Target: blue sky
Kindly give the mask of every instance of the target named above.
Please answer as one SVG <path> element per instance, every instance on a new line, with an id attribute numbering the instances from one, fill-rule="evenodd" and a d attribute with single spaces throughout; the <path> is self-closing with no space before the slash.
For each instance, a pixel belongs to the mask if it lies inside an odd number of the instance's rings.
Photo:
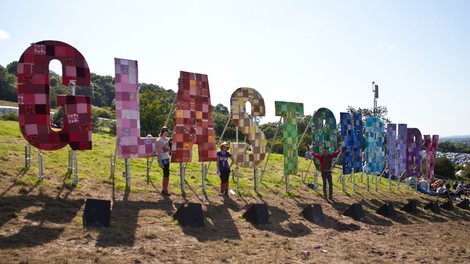
<path id="1" fill-rule="evenodd" d="M 139 82 L 153 83 L 175 91 L 180 70 L 208 74 L 212 104 L 222 103 L 229 108 L 231 93 L 239 87 L 251 87 L 257 89 L 265 99 L 266 115 L 261 122 L 277 121 L 274 110 L 274 101 L 300 102 L 304 104 L 305 115 L 312 114 L 320 107 L 330 108 L 339 122 L 339 113 L 345 111 L 348 106 L 369 108 L 373 106 L 372 80 L 378 83 L 380 92 L 377 105 L 388 107 L 388 116 L 394 123 L 404 123 L 420 129 L 423 134 L 437 134 L 445 136 L 470 134 L 470 20 L 470 1 L 413 1 L 355 1 L 319 1 L 315 0 L 295 1 L 242 1 L 188 1 L 106 1 L 31 1 L 5 0 L 0 3 L 0 65 L 4 66 L 18 59 L 30 43 L 46 40 L 59 40 L 74 46 L 84 55 L 92 72 L 102 75 L 114 75 L 114 57 L 139 60 Z"/>

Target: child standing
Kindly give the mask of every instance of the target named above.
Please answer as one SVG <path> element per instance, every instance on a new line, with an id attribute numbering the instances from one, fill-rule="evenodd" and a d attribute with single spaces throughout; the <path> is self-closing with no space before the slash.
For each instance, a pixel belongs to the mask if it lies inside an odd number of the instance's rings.
<path id="1" fill-rule="evenodd" d="M 169 157 L 170 151 L 169 139 L 167 137 L 169 131 L 167 127 L 165 125 L 161 130 L 160 136 L 157 141 L 157 156 L 159 165 L 162 169 L 163 171 L 162 188 L 161 194 L 166 195 L 170 195 L 170 192 L 168 191 L 169 177 L 169 171 L 170 161 Z"/>
<path id="2" fill-rule="evenodd" d="M 228 181 L 230 173 L 230 167 L 232 166 L 233 162 L 232 155 L 227 151 L 230 147 L 229 143 L 225 142 L 219 145 L 220 149 L 220 151 L 216 153 L 218 158 L 217 167 L 217 173 L 220 177 L 221 181 L 220 190 L 220 194 L 226 196 L 228 196 L 228 191 L 229 185 Z M 228 161 L 229 157 L 231 161 L 231 162 L 229 166 Z"/>

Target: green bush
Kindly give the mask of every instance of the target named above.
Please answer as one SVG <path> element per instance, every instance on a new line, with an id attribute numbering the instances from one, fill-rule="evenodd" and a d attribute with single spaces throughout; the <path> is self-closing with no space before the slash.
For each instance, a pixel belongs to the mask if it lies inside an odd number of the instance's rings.
<path id="1" fill-rule="evenodd" d="M 443 178 L 455 179 L 455 165 L 446 157 L 440 157 L 435 160 L 435 172 L 436 176 L 439 176 Z"/>
<path id="2" fill-rule="evenodd" d="M 10 113 L 6 114 L 1 114 L 0 116 L 0 120 L 9 121 L 18 121 L 18 114 Z"/>

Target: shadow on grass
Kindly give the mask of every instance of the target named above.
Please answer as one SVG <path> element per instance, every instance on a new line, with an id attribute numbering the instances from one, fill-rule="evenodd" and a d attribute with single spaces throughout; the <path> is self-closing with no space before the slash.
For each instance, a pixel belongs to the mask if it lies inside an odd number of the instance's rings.
<path id="1" fill-rule="evenodd" d="M 311 222 L 313 224 L 315 224 L 323 228 L 329 229 L 333 229 L 337 231 L 342 232 L 356 231 L 360 230 L 360 226 L 355 224 L 350 224 L 344 223 L 334 218 L 323 213 L 324 222 L 315 223 Z M 308 206 L 312 205 L 310 204 L 298 203 L 298 205 L 300 209 L 299 214 Z M 307 218 L 306 221 L 308 221 Z"/>
<path id="2" fill-rule="evenodd" d="M 269 220 L 270 224 L 264 225 L 259 225 L 253 224 L 253 227 L 259 230 L 268 231 L 273 233 L 277 235 L 288 237 L 300 237 L 308 235 L 312 233 L 312 230 L 302 223 L 295 222 L 289 221 L 289 214 L 284 210 L 278 207 L 268 205 L 269 216 Z M 245 212 L 249 209 L 249 205 L 244 208 Z M 287 222 L 286 227 L 281 224 Z"/>
<path id="3" fill-rule="evenodd" d="M 400 211 L 400 209 L 404 206 L 402 205 L 398 205 L 398 203 L 393 201 L 380 201 L 376 199 L 373 199 L 368 201 L 364 200 L 360 203 L 365 207 L 367 208 L 371 211 L 378 215 L 377 210 L 383 206 L 387 203 L 392 203 L 395 215 L 396 216 L 390 215 L 392 216 L 385 216 L 381 215 L 380 217 L 384 218 L 391 221 L 406 225 L 409 225 L 413 223 L 409 220 L 405 214 Z M 390 212 L 391 215 L 394 212 Z"/>
<path id="4" fill-rule="evenodd" d="M 171 215 L 174 210 L 173 203 L 167 196 L 162 196 L 163 199 L 156 202 L 138 201 L 115 201 L 113 204 L 113 208 L 111 214 L 111 228 L 99 229 L 100 233 L 97 239 L 97 246 L 104 247 L 127 246 L 133 247 L 135 240 L 135 236 L 139 214 L 140 210 L 153 210 L 157 209 L 166 211 L 168 215 Z"/>
<path id="5" fill-rule="evenodd" d="M 393 225 L 393 222 L 387 219 L 379 217 L 376 214 L 368 212 L 367 210 L 364 210 L 365 218 L 359 221 L 362 222 L 366 224 L 382 226 L 389 226 Z M 344 212 L 351 206 L 350 204 L 346 204 L 338 201 L 335 201 L 332 205 L 334 209 L 338 211 L 340 214 L 344 215 Z M 358 203 L 364 206 L 364 204 L 368 204 L 363 199 L 362 201 Z"/>
<path id="6" fill-rule="evenodd" d="M 74 183 L 71 183 L 73 184 L 67 182 L 67 178 L 68 180 L 72 174 L 72 170 L 68 170 L 65 174 L 64 172 L 64 176 L 61 187 L 59 188 L 58 193 L 56 197 L 57 199 L 61 198 L 62 193 L 65 192 L 63 199 L 66 199 L 69 195 L 76 187 Z"/>
<path id="7" fill-rule="evenodd" d="M 468 221 L 470 220 L 470 210 L 467 210 L 460 208 L 457 206 L 458 202 L 451 200 L 452 202 L 453 208 L 451 209 L 445 209 L 445 208 L 441 206 L 449 201 L 445 198 L 439 198 L 439 197 L 435 199 L 435 202 L 437 202 L 440 208 L 441 215 L 442 217 L 446 217 L 449 221 L 454 221 L 463 220 L 461 219 Z M 426 202 L 428 203 L 433 199 L 426 199 Z"/>
<path id="8" fill-rule="evenodd" d="M 429 209 L 425 209 L 426 205 L 431 202 L 437 202 L 440 206 L 442 203 L 438 201 L 434 198 L 426 198 L 421 200 L 419 205 L 418 206 L 418 212 L 417 217 L 424 220 L 431 222 L 446 222 L 449 220 L 445 218 L 446 213 L 444 213 L 442 208 L 440 208 L 440 214 L 435 213 L 431 210 Z"/>
<path id="9" fill-rule="evenodd" d="M 17 180 L 16 180 L 0 194 L 0 197 L 4 196 L 7 192 L 8 192 L 14 187 L 18 185 L 18 184 Z M 20 178 L 22 176 L 29 170 L 29 167 L 23 167 L 16 175 L 16 179 Z"/>
<path id="10" fill-rule="evenodd" d="M 20 220 L 33 222 L 33 225 L 24 225 L 17 233 L 10 236 L 0 236 L 0 249 L 12 248 L 31 247 L 45 244 L 58 238 L 64 230 L 64 227 L 47 227 L 50 223 L 57 224 L 62 224 L 71 222 L 76 216 L 78 212 L 84 203 L 84 200 L 70 200 L 56 199 L 44 196 L 26 196 L 20 196 L 4 197 L 0 198 L 0 206 L 3 210 L 0 210 L 0 227 L 4 226 L 9 221 L 16 221 Z M 36 212 L 26 214 L 23 220 L 18 218 L 22 211 L 30 207 L 37 207 L 41 209 Z"/>
<path id="11" fill-rule="evenodd" d="M 52 228 L 47 226 L 51 223 L 58 225 L 65 225 L 72 222 L 84 205 L 85 200 L 72 200 L 56 199 L 45 196 L 34 196 L 22 195 L 24 196 L 0 197 L 0 227 L 4 226 L 7 222 L 12 221 L 32 221 L 32 225 L 25 225 L 15 234 L 8 236 L 0 236 L 0 248 L 12 248 L 31 247 L 44 244 L 59 238 L 65 228 L 61 226 Z M 172 201 L 165 196 L 164 199 L 157 202 L 125 201 L 114 201 L 111 216 L 111 228 L 97 229 L 99 233 L 97 240 L 97 246 L 105 247 L 124 246 L 133 246 L 135 241 L 135 235 L 139 213 L 141 210 L 150 209 L 158 209 L 166 211 L 170 215 L 174 211 Z M 33 213 L 27 213 L 22 220 L 18 218 L 24 209 L 37 211 Z M 37 207 L 38 209 L 27 209 L 31 207 Z"/>
<path id="12" fill-rule="evenodd" d="M 235 223 L 236 219 L 233 219 L 229 211 L 229 207 L 225 204 L 209 204 L 206 205 L 207 209 L 204 213 L 204 227 L 181 227 L 183 232 L 187 235 L 195 237 L 199 242 L 212 241 L 223 240 L 227 239 L 236 240 L 242 239 Z M 225 200 L 226 204 L 232 203 L 227 200 L 231 198 L 226 197 Z M 238 210 L 237 206 L 233 206 L 234 210 Z"/>

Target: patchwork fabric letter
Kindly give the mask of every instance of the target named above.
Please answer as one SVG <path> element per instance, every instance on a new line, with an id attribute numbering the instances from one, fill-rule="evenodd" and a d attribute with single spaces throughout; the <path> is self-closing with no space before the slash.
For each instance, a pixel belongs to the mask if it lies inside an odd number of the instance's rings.
<path id="1" fill-rule="evenodd" d="M 422 135 L 419 129 L 415 128 L 407 128 L 407 150 L 406 154 L 407 160 L 406 166 L 407 165 L 406 169 L 409 177 L 417 177 L 421 175 L 422 165 L 422 158 L 420 154 L 420 151 L 423 144 L 423 140 Z"/>
<path id="2" fill-rule="evenodd" d="M 63 108 L 63 128 L 59 131 L 52 130 L 50 111 L 49 61 L 56 59 L 62 63 L 62 85 L 69 85 L 90 86 L 90 71 L 83 55 L 76 49 L 68 44 L 57 41 L 42 41 L 33 44 L 24 51 L 20 58 L 17 66 L 18 84 L 19 124 L 23 136 L 30 144 L 41 150 L 57 150 L 69 145 L 74 150 L 90 150 L 92 146 L 91 107 L 91 96 L 57 95 L 57 105 Z"/>
<path id="3" fill-rule="evenodd" d="M 343 174 L 349 174 L 357 172 L 362 172 L 362 153 L 361 153 L 363 144 L 362 133 L 363 127 L 362 114 L 358 113 L 354 113 L 354 122 L 352 119 L 350 114 L 346 112 L 341 112 L 340 117 L 341 135 L 343 139 L 342 158 Z"/>
<path id="4" fill-rule="evenodd" d="M 427 163 L 428 178 L 430 181 L 434 179 L 434 170 L 437 147 L 438 143 L 439 135 L 433 135 L 432 140 L 430 135 L 424 135 L 424 139 L 426 155 Z"/>
<path id="5" fill-rule="evenodd" d="M 382 121 L 378 118 L 374 117 L 368 117 L 366 120 L 365 136 L 366 140 L 365 156 L 366 158 L 366 173 L 368 174 L 381 173 L 384 168 L 385 154 L 385 150 L 383 145 L 385 137 L 384 125 Z"/>
<path id="6" fill-rule="evenodd" d="M 217 161 L 214 124 L 211 106 L 209 84 L 207 75 L 180 71 L 179 85 L 177 96 L 173 138 L 174 142 L 172 146 L 172 157 L 171 162 L 192 162 L 192 147 L 195 142 L 198 146 L 198 151 L 199 161 Z"/>
<path id="7" fill-rule="evenodd" d="M 149 137 L 143 138 L 140 137 L 140 121 L 139 98 L 138 75 L 138 61 L 115 58 L 115 91 L 116 113 L 116 133 L 117 157 L 121 159 L 149 157 L 155 153 L 156 147 L 156 138 Z"/>
<path id="8" fill-rule="evenodd" d="M 319 108 L 314 114 L 312 121 L 312 126 L 313 140 L 315 145 L 314 148 L 314 153 L 323 153 L 323 147 L 326 147 L 330 153 L 334 153 L 337 149 L 337 134 L 336 136 L 337 128 L 336 119 L 333 113 L 327 108 Z M 316 159 L 314 159 L 315 168 L 316 167 L 318 171 L 320 168 L 320 162 Z"/>
<path id="9" fill-rule="evenodd" d="M 301 117 L 304 115 L 303 104 L 290 102 L 275 101 L 276 116 L 280 116 L 283 117 L 283 143 L 284 165 L 284 175 L 297 174 L 298 170 L 298 147 L 297 116 Z"/>
<path id="10" fill-rule="evenodd" d="M 249 140 L 251 144 L 251 151 L 247 152 L 247 143 L 233 143 L 231 151 L 232 157 L 236 164 L 241 167 L 257 167 L 264 159 L 266 151 L 266 144 L 267 142 L 264 134 L 246 112 L 246 102 L 250 102 L 251 106 L 251 116 L 254 117 L 265 116 L 265 108 L 264 99 L 258 91 L 252 88 L 242 87 L 244 88 L 239 88 L 231 95 L 231 120 Z"/>

